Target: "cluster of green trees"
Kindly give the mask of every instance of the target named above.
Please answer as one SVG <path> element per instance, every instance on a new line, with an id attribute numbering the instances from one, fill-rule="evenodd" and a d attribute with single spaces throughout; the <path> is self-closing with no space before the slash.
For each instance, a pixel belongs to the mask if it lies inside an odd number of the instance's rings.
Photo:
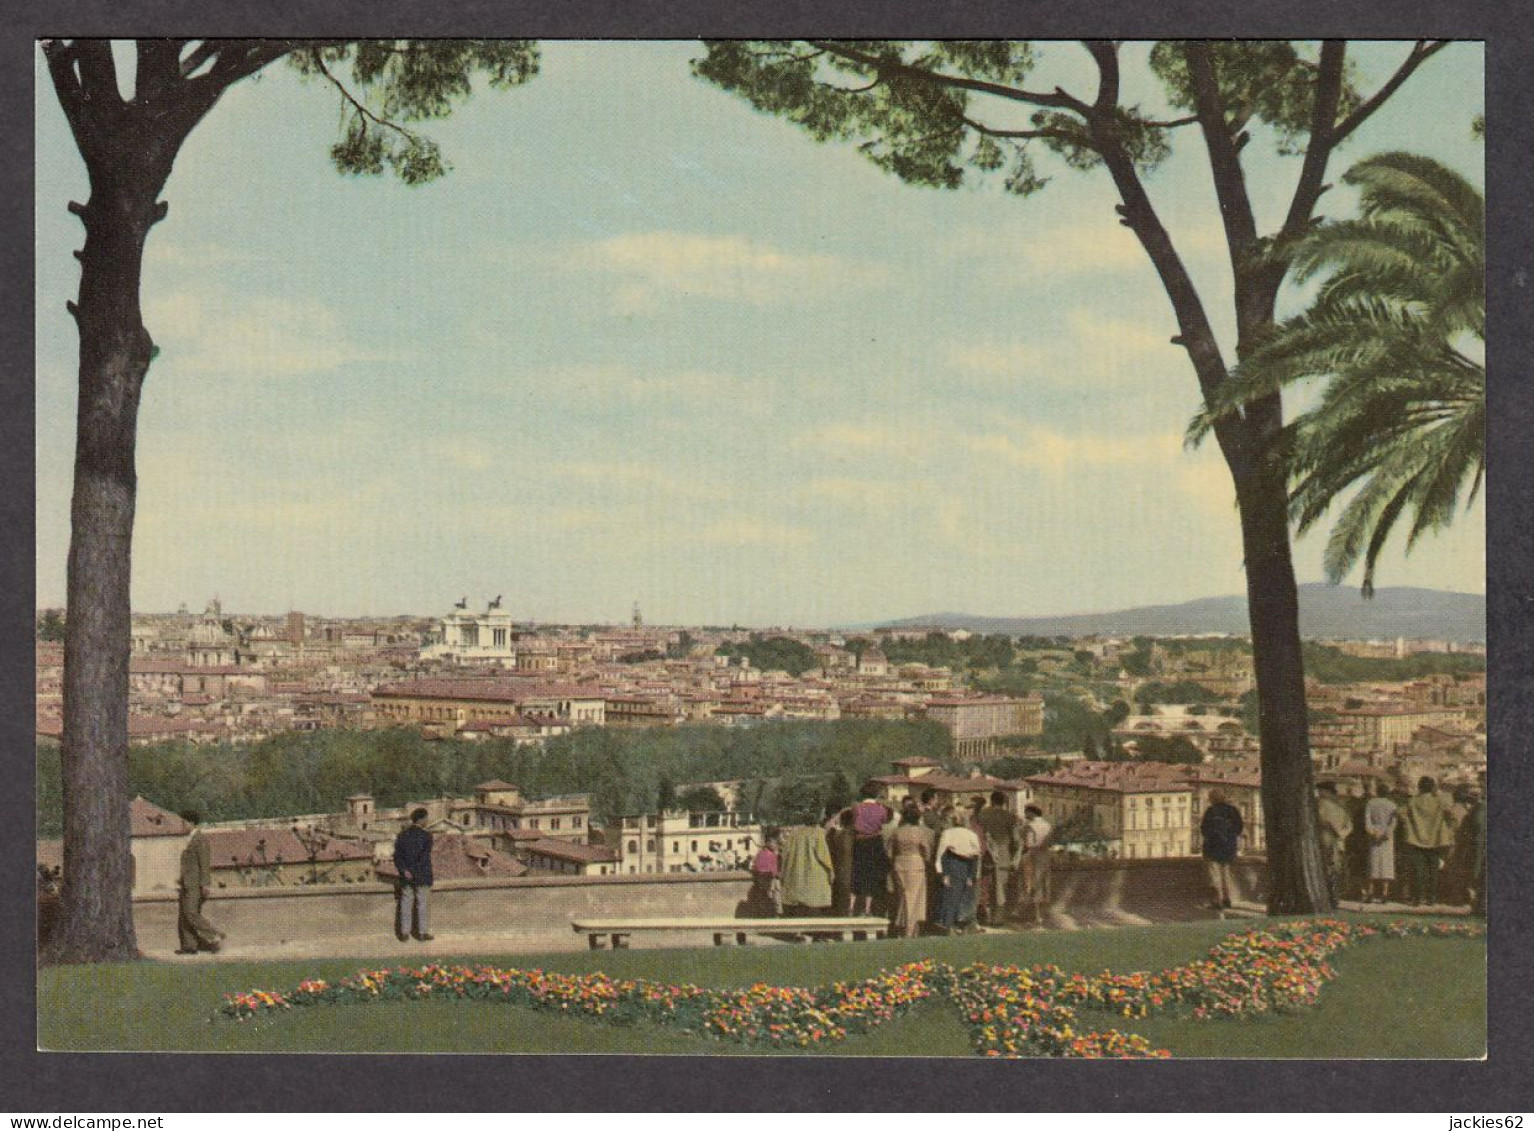
<path id="1" fill-rule="evenodd" d="M 936 667 L 946 667 L 958 673 L 1011 667 L 1016 656 L 1016 650 L 1010 638 L 1005 635 L 976 635 L 957 641 L 944 632 L 933 631 L 922 639 L 892 639 L 882 644 L 882 650 L 889 661 L 896 664 L 920 663 Z"/>
<path id="2" fill-rule="evenodd" d="M 819 661 L 811 647 L 800 641 L 788 637 L 753 634 L 748 642 L 740 643 L 725 643 L 716 650 L 716 655 L 747 658 L 752 666 L 764 670 L 780 670 L 796 677 L 818 666 Z"/>
<path id="3" fill-rule="evenodd" d="M 1306 672 L 1322 683 L 1344 683 L 1374 681 L 1397 681 L 1418 679 L 1431 675 L 1462 676 L 1485 673 L 1487 660 L 1484 656 L 1465 653 L 1440 653 L 1420 652 L 1401 657 L 1361 657 L 1348 654 L 1333 646 L 1310 642 L 1304 645 Z"/>
<path id="4" fill-rule="evenodd" d="M 572 792 L 591 792 L 594 812 L 605 820 L 676 803 L 712 808 L 721 806 L 712 790 L 677 795 L 675 783 L 740 780 L 747 783 L 744 800 L 772 821 L 796 817 L 811 799 L 817 812 L 829 801 L 849 802 L 856 785 L 875 774 L 888 773 L 894 759 L 920 755 L 943 761 L 952 754 L 947 732 L 937 724 L 871 720 L 844 720 L 832 722 L 792 721 L 739 729 L 705 725 L 637 730 L 587 729 L 551 739 L 543 746 L 518 746 L 508 740 L 432 741 L 413 730 L 291 732 L 248 745 L 167 743 L 131 749 L 128 768 L 129 790 L 171 810 L 196 808 L 210 821 L 340 811 L 348 794 L 370 791 L 380 806 L 396 806 L 431 796 L 467 796 L 477 783 L 496 778 L 514 782 L 533 798 Z M 46 743 L 38 748 L 37 803 L 40 835 L 58 835 L 63 827 L 60 748 Z"/>
<path id="5" fill-rule="evenodd" d="M 1151 673 L 1152 649 L 1155 642 L 1147 637 L 1134 637 L 1133 648 L 1121 655 L 1119 660 L 1120 666 L 1129 676 L 1148 677 Z"/>
<path id="6" fill-rule="evenodd" d="M 1135 693 L 1135 701 L 1141 705 L 1160 704 L 1213 704 L 1221 701 L 1221 696 L 1190 680 L 1180 680 L 1172 682 L 1151 681 L 1138 688 Z"/>

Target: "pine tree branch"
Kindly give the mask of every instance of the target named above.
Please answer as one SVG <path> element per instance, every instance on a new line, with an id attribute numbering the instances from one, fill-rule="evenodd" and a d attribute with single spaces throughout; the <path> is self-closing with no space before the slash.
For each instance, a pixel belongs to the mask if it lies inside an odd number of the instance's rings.
<path id="1" fill-rule="evenodd" d="M 1002 139 L 1029 139 L 1052 138 L 1073 141 L 1081 141 L 1079 137 L 1058 129 L 1043 128 L 1031 129 L 1004 129 L 991 127 L 962 113 L 956 116 L 966 126 L 987 137 Z"/>
<path id="2" fill-rule="evenodd" d="M 73 41 L 58 39 L 43 39 L 41 45 L 56 94 L 82 152 L 86 151 L 86 136 L 89 132 L 85 109 L 85 99 L 75 67 L 77 52 Z"/>
<path id="3" fill-rule="evenodd" d="M 820 50 L 846 60 L 875 69 L 876 73 L 886 76 L 907 76 L 954 88 L 989 94 L 1012 101 L 1054 108 L 1071 110 L 1085 115 L 1090 107 L 1058 87 L 1051 93 L 1032 91 L 999 83 L 967 78 L 889 58 L 872 55 L 837 41 L 805 41 Z"/>
<path id="4" fill-rule="evenodd" d="M 181 79 L 180 57 L 185 41 L 177 39 L 141 39 L 136 42 L 137 61 L 133 102 L 138 105 L 156 102 L 173 88 L 174 84 Z"/>
<path id="5" fill-rule="evenodd" d="M 190 78 L 206 63 L 215 57 L 219 52 L 218 40 L 202 40 L 186 58 L 180 62 L 180 71 L 183 78 Z"/>
<path id="6" fill-rule="evenodd" d="M 1103 159 L 1122 201 L 1118 208 L 1122 223 L 1135 234 L 1159 275 L 1180 329 L 1172 343 L 1187 350 L 1206 403 L 1216 403 L 1221 386 L 1229 379 L 1229 373 L 1201 297 L 1157 211 L 1118 132 L 1119 107 L 1098 104 L 1087 117 L 1093 147 Z M 1228 465 L 1239 480 L 1250 468 L 1256 447 L 1247 443 L 1244 419 L 1228 415 L 1213 421 L 1213 430 Z M 1117 53 L 1102 43 L 1087 45 L 1101 70 L 1117 71 Z M 1105 73 L 1099 91 L 1113 83 L 1110 75 Z"/>
<path id="7" fill-rule="evenodd" d="M 1101 113 L 1110 112 L 1118 107 L 1121 77 L 1116 42 L 1108 40 L 1082 40 L 1083 44 L 1096 61 L 1099 71 L 1099 89 L 1093 105 L 1094 110 Z"/>
<path id="8" fill-rule="evenodd" d="M 362 103 L 326 66 L 323 60 L 316 54 L 314 61 L 319 71 L 340 93 L 359 115 L 378 126 L 396 131 L 413 144 L 420 141 L 420 136 L 394 122 L 377 115 Z"/>
<path id="9" fill-rule="evenodd" d="M 1240 305 L 1247 265 L 1258 240 L 1255 218 L 1234 134 L 1229 127 L 1226 108 L 1215 72 L 1211 50 L 1207 41 L 1192 41 L 1183 46 L 1193 92 L 1196 114 L 1204 136 L 1234 276 L 1238 309 Z"/>
<path id="10" fill-rule="evenodd" d="M 1379 89 L 1376 93 L 1361 104 L 1330 132 L 1335 144 L 1346 138 L 1374 113 L 1406 80 L 1422 63 L 1448 45 L 1448 40 L 1419 40 L 1397 70 Z"/>
<path id="11" fill-rule="evenodd" d="M 114 101 L 120 105 L 122 101 L 117 85 L 117 76 L 110 41 L 102 39 L 81 39 L 75 41 L 75 52 L 80 78 L 80 84 L 86 98 L 92 102 L 97 110 L 103 110 Z"/>
<path id="12" fill-rule="evenodd" d="M 1337 39 L 1322 42 L 1309 139 L 1299 179 L 1283 226 L 1278 236 L 1278 243 L 1286 244 L 1302 235 L 1308 226 L 1316 204 L 1326 187 L 1323 180 L 1330 156 L 1341 137 L 1334 126 L 1341 95 L 1346 55 L 1346 43 Z"/>

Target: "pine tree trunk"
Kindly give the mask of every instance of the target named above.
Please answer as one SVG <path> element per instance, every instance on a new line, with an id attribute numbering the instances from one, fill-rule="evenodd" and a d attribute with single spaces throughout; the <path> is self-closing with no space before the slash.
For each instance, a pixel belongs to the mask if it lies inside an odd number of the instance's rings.
<path id="1" fill-rule="evenodd" d="M 1291 553 L 1284 477 L 1263 464 L 1237 483 L 1254 662 L 1260 713 L 1262 793 L 1268 861 L 1269 913 L 1309 913 L 1330 911 L 1333 906 L 1320 847 L 1309 744 L 1303 661 L 1298 619 L 1298 595 Z"/>
<path id="2" fill-rule="evenodd" d="M 78 306 L 73 308 L 80 336 L 79 399 L 68 571 L 63 703 L 63 881 L 59 917 L 45 956 L 59 962 L 120 961 L 138 957 L 132 913 L 133 874 L 128 783 L 128 729 L 131 553 L 136 491 L 135 448 L 140 392 L 154 349 L 140 315 L 140 270 L 145 237 L 158 216 L 156 198 L 170 168 L 143 157 L 136 161 L 90 162 L 92 191 L 88 206 L 73 206 L 86 228 Z"/>

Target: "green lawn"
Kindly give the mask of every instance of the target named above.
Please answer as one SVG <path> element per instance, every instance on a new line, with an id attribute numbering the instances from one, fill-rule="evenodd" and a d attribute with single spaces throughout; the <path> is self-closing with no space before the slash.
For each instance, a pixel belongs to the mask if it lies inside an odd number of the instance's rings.
<path id="1" fill-rule="evenodd" d="M 441 999 L 304 1009 L 242 1024 L 214 1016 L 224 993 L 255 988 L 287 990 L 307 976 L 335 980 L 372 964 L 352 960 L 276 963 L 141 964 L 43 969 L 39 975 L 39 1045 L 45 1049 L 270 1052 L 375 1051 L 740 1054 L 743 1047 L 652 1026 L 624 1028 L 502 1004 Z M 1413 938 L 1365 941 L 1335 956 L 1339 978 L 1324 988 L 1319 1006 L 1305 1013 L 1255 1019 L 1195 1021 L 1162 1016 L 1117 1023 L 1182 1056 L 1325 1057 L 1478 1057 L 1485 1045 L 1485 947 L 1482 941 Z M 1079 972 L 1155 970 L 1201 956 L 1217 939 L 1256 924 L 1203 922 L 1087 932 L 1042 932 L 961 938 L 771 947 L 564 953 L 441 960 L 581 973 L 590 971 L 720 987 L 758 982 L 807 986 L 869 976 L 880 969 L 929 956 L 957 966 L 977 961 L 1021 964 L 1048 962 Z M 966 1055 L 970 1051 L 965 1028 L 955 1009 L 933 1002 L 865 1035 L 858 1035 L 810 1055 Z M 1083 1020 L 1103 1029 L 1116 1023 L 1109 1015 L 1083 1010 Z"/>

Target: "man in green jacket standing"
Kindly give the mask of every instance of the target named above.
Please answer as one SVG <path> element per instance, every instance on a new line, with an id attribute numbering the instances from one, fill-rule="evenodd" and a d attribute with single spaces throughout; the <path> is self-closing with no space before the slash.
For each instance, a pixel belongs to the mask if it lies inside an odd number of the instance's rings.
<path id="1" fill-rule="evenodd" d="M 1433 904 L 1437 902 L 1438 873 L 1442 865 L 1442 854 L 1454 841 L 1453 819 L 1448 804 L 1436 790 L 1436 783 L 1432 777 L 1424 776 L 1419 780 L 1419 792 L 1401 807 L 1401 819 L 1406 869 L 1410 885 L 1410 900 L 1414 905 Z"/>
<path id="2" fill-rule="evenodd" d="M 178 933 L 180 942 L 179 954 L 193 954 L 200 951 L 217 952 L 223 935 L 202 914 L 202 906 L 210 894 L 211 882 L 211 849 L 208 841 L 198 828 L 201 815 L 188 809 L 180 814 L 193 830 L 180 858 Z"/>

